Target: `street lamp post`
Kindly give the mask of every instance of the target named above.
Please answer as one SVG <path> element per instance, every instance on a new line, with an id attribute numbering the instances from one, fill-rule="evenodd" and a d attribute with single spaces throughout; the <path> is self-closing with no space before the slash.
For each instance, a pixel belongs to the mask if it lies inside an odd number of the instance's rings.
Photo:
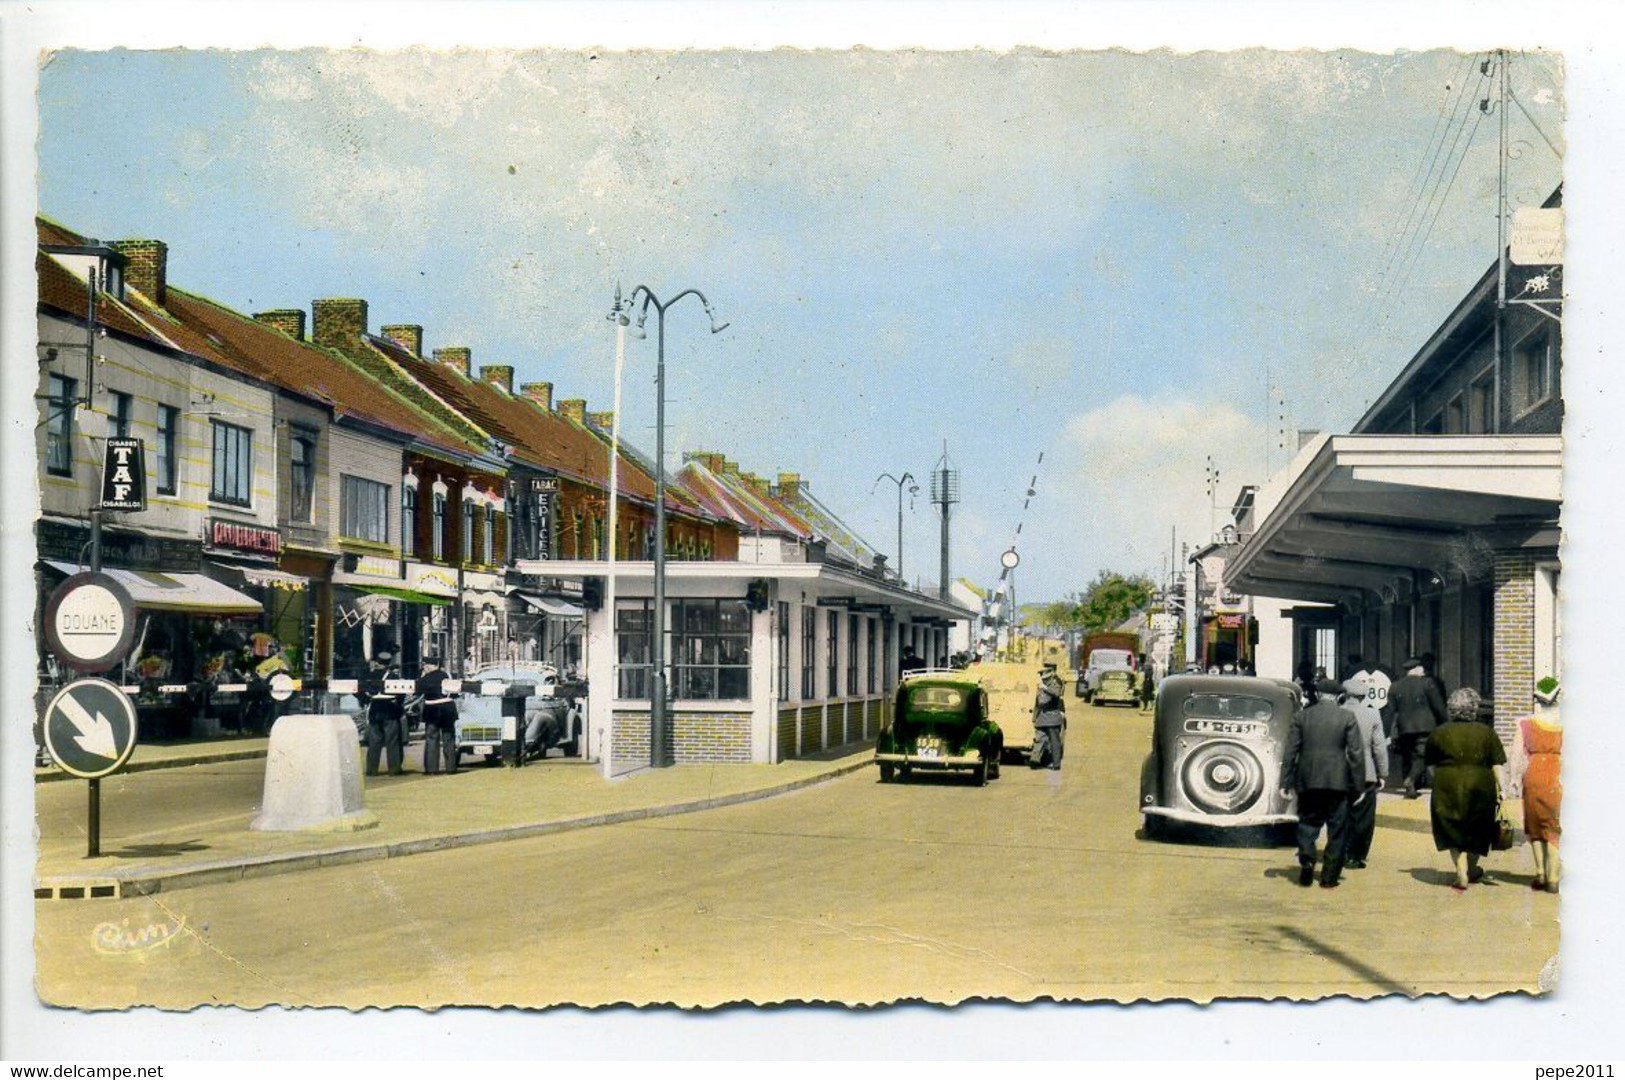
<path id="1" fill-rule="evenodd" d="M 667 309 L 691 294 L 699 299 L 710 321 L 712 334 L 721 332 L 729 323 L 718 324 L 708 300 L 698 289 L 687 289 L 663 302 L 646 286 L 638 285 L 623 303 L 618 285 L 610 317 L 620 326 L 628 326 L 631 310 L 641 305 L 633 335 L 642 339 L 649 309 L 653 307 L 657 314 L 657 393 L 655 479 L 656 539 L 654 553 L 654 603 L 651 651 L 652 673 L 650 733 L 650 766 L 658 769 L 673 764 L 668 713 L 668 684 L 665 667 L 666 585 L 665 414 L 665 343 L 664 322 Z M 613 643 L 615 613 L 612 609 L 609 616 Z"/>
<path id="2" fill-rule="evenodd" d="M 872 495 L 882 480 L 890 481 L 897 485 L 898 490 L 897 511 L 897 562 L 896 571 L 901 582 L 903 578 L 903 492 L 906 484 L 911 499 L 919 490 L 917 483 L 910 473 L 905 471 L 899 479 L 888 472 L 882 473 L 876 480 L 871 490 Z"/>

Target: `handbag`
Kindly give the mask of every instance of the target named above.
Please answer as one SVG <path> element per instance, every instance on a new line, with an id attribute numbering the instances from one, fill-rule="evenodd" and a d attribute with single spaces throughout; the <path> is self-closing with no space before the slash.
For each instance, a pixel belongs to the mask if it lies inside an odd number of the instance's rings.
<path id="1" fill-rule="evenodd" d="M 1496 851 L 1507 851 L 1513 848 L 1515 839 L 1513 823 L 1506 817 L 1502 805 L 1497 805 L 1497 813 L 1496 832 L 1492 841 L 1492 849 Z"/>

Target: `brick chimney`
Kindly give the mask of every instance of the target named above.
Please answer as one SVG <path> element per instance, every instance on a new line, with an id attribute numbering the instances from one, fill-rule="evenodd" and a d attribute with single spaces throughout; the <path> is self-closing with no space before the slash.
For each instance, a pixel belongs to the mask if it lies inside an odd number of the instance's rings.
<path id="1" fill-rule="evenodd" d="M 415 356 L 422 356 L 423 340 L 423 327 L 415 324 L 394 324 L 381 327 L 380 332 L 382 336 L 394 342 Z"/>
<path id="2" fill-rule="evenodd" d="M 791 473 L 779 472 L 778 477 L 778 497 L 786 501 L 793 502 L 798 498 L 801 488 L 801 480 L 798 473 Z"/>
<path id="3" fill-rule="evenodd" d="M 724 475 L 735 476 L 739 476 L 739 467 L 737 463 L 721 456 L 719 468 L 715 470 Z"/>
<path id="4" fill-rule="evenodd" d="M 359 348 L 367 331 L 368 315 L 367 301 L 357 298 L 324 298 L 313 301 L 313 342 L 319 346 L 334 348 Z"/>
<path id="5" fill-rule="evenodd" d="M 306 313 L 299 309 L 276 309 L 253 314 L 255 321 L 277 330 L 296 340 L 301 341 L 305 340 L 306 324 Z"/>
<path id="6" fill-rule="evenodd" d="M 463 346 L 452 346 L 433 350 L 433 356 L 434 360 L 456 369 L 466 377 L 471 375 L 471 349 Z"/>
<path id="7" fill-rule="evenodd" d="M 754 492 L 759 496 L 770 497 L 771 493 L 769 481 L 765 478 L 752 473 L 741 474 L 741 480 Z"/>
<path id="8" fill-rule="evenodd" d="M 124 281 L 126 287 L 134 287 L 150 300 L 161 306 L 165 303 L 166 284 L 167 246 L 163 241 L 144 239 L 128 239 L 112 242 L 110 246 L 126 258 Z"/>
<path id="9" fill-rule="evenodd" d="M 547 411 L 552 411 L 554 383 L 548 382 L 532 382 L 521 385 L 520 390 L 522 396 L 534 402 Z"/>
<path id="10" fill-rule="evenodd" d="M 697 462 L 704 466 L 709 472 L 717 473 L 721 471 L 724 458 L 720 453 L 702 450 L 698 451 L 685 452 L 684 457 L 685 462 Z"/>
<path id="11" fill-rule="evenodd" d="M 578 424 L 585 425 L 586 420 L 585 415 L 587 403 L 585 399 L 563 399 L 558 402 L 558 409 L 559 413 Z"/>
<path id="12" fill-rule="evenodd" d="M 589 413 L 586 416 L 593 426 L 608 431 L 612 429 L 615 415 L 613 411 L 598 411 Z"/>
<path id="13" fill-rule="evenodd" d="M 479 368 L 481 380 L 499 388 L 509 395 L 513 394 L 514 367 L 507 365 L 484 365 Z"/>

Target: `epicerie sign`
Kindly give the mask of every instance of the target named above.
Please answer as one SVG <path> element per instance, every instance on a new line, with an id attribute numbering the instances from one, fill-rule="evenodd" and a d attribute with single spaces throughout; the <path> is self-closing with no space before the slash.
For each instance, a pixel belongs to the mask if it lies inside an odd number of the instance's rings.
<path id="1" fill-rule="evenodd" d="M 127 592 L 108 575 L 88 572 L 72 575 L 53 593 L 48 603 L 46 618 L 48 646 L 68 665 L 82 671 L 103 672 L 116 665 L 129 650 L 134 629 L 133 604 Z"/>
<path id="2" fill-rule="evenodd" d="M 275 529 L 210 517 L 207 524 L 207 543 L 212 548 L 273 557 L 281 553 L 282 546 L 280 533 Z"/>

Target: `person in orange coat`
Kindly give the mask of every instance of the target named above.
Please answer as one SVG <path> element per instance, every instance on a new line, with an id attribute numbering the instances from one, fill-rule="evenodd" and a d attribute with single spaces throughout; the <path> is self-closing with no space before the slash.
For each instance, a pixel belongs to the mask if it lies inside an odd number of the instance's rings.
<path id="1" fill-rule="evenodd" d="M 1534 890 L 1555 893 L 1559 891 L 1559 871 L 1560 811 L 1562 792 L 1560 771 L 1563 734 L 1558 705 L 1561 689 L 1557 679 L 1546 676 L 1537 685 L 1535 695 L 1537 705 L 1535 714 L 1520 721 L 1515 735 L 1511 775 L 1521 777 L 1524 833 L 1529 841 L 1535 865 Z"/>

